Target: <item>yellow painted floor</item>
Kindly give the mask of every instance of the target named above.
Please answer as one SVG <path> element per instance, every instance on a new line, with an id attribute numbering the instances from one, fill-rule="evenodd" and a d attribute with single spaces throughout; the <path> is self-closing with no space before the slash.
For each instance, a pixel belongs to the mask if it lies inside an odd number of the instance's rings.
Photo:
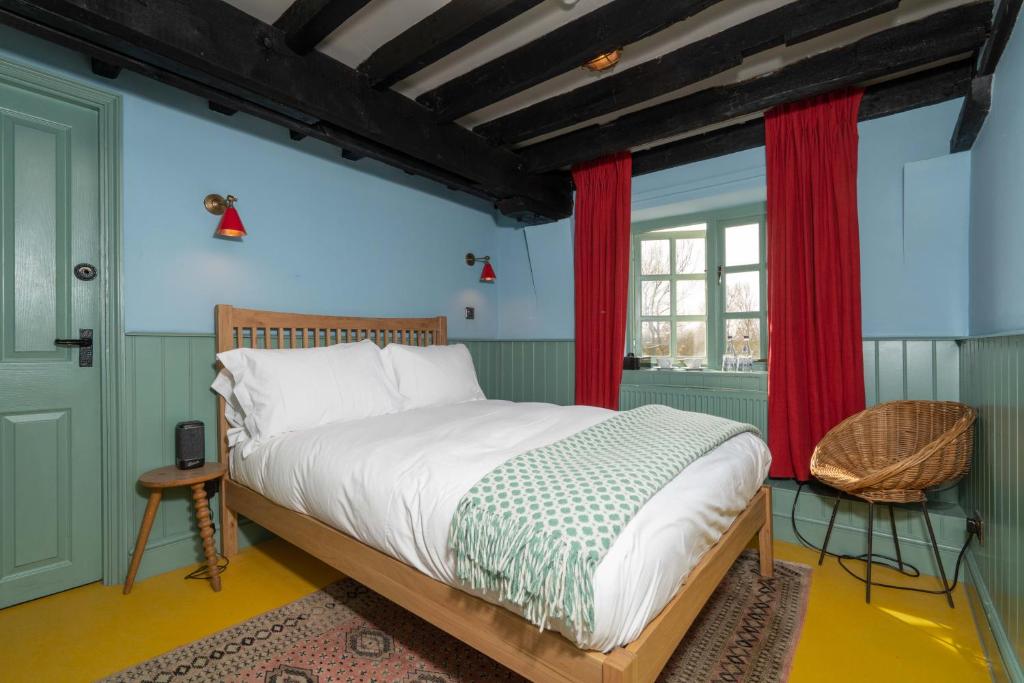
<path id="1" fill-rule="evenodd" d="M 274 540 L 246 550 L 232 561 L 221 593 L 215 595 L 204 581 L 184 581 L 182 569 L 137 583 L 131 595 L 122 597 L 120 586 L 89 585 L 0 611 L 0 680 L 5 683 L 91 681 L 227 627 L 315 591 L 335 579 L 336 571 L 282 541 Z M 957 589 L 955 610 L 950 610 L 941 597 L 877 588 L 870 606 L 863 602 L 863 588 L 830 559 L 822 568 L 815 568 L 807 617 L 792 671 L 791 682 L 896 681 L 958 682 L 989 681 L 988 670 L 963 588 Z M 776 542 L 777 558 L 815 564 L 816 554 L 793 545 Z M 896 573 L 878 569 L 876 575 L 879 581 L 897 582 Z M 934 579 L 920 579 L 933 587 Z"/>

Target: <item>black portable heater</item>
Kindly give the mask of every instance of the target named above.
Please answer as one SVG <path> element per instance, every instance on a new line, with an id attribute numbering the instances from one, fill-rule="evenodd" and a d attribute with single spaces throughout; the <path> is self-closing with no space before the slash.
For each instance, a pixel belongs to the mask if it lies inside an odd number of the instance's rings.
<path id="1" fill-rule="evenodd" d="M 175 428 L 175 464 L 180 469 L 186 470 L 200 467 L 205 464 L 205 437 L 204 422 L 196 420 L 179 422 Z"/>

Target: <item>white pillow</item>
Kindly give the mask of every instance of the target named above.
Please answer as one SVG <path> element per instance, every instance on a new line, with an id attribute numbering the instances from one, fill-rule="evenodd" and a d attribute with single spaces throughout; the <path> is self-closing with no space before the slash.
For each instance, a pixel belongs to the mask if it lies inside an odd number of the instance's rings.
<path id="1" fill-rule="evenodd" d="M 234 381 L 230 372 L 225 369 L 221 369 L 210 388 L 225 399 L 225 418 L 229 426 L 227 433 L 227 441 L 230 448 L 238 447 L 243 456 L 247 455 L 254 443 L 251 435 L 245 426 L 245 416 L 234 394 Z"/>
<path id="2" fill-rule="evenodd" d="M 423 347 L 389 344 L 383 351 L 384 358 L 391 371 L 399 392 L 404 400 L 406 409 L 433 406 L 447 405 L 486 398 L 479 385 L 471 356 L 465 345 L 461 344 L 447 346 L 439 345 Z"/>
<path id="3" fill-rule="evenodd" d="M 336 421 L 360 419 L 399 411 L 402 401 L 385 370 L 380 350 L 373 342 L 365 341 L 310 349 L 267 350 L 242 348 L 223 352 L 217 356 L 234 381 L 229 401 L 242 412 L 244 427 L 256 442 L 282 433 L 314 427 Z M 224 386 L 215 382 L 215 391 Z"/>

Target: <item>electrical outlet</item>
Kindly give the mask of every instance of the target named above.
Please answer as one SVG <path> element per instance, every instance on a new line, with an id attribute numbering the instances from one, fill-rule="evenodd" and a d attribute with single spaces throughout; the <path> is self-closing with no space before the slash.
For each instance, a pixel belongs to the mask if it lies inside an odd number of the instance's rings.
<path id="1" fill-rule="evenodd" d="M 465 309 L 465 319 L 470 320 L 475 320 L 475 308 L 468 305 Z"/>
<path id="2" fill-rule="evenodd" d="M 973 516 L 966 520 L 966 524 L 968 533 L 973 533 L 977 535 L 980 544 L 984 546 L 984 522 L 980 513 L 976 510 Z"/>

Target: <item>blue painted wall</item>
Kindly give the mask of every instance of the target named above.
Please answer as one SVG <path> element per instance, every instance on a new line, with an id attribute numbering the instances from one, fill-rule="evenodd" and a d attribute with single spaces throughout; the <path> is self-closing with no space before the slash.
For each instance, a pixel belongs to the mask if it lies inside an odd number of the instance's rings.
<path id="1" fill-rule="evenodd" d="M 973 336 L 1024 331 L 1024 270 L 1020 266 L 1024 248 L 1024 87 L 1024 14 L 1022 14 L 995 74 L 992 107 L 972 152 L 970 268 L 971 272 L 971 332 Z"/>
<path id="2" fill-rule="evenodd" d="M 230 119 L 208 111 L 206 101 L 125 71 L 116 82 L 92 77 L 86 57 L 0 26 L 0 57 L 33 66 L 122 94 L 124 107 L 124 292 L 127 331 L 204 332 L 213 330 L 213 305 L 222 302 L 255 307 L 328 313 L 403 315 L 449 315 L 450 334 L 457 337 L 493 337 L 498 329 L 496 288 L 477 282 L 478 269 L 470 270 L 461 259 L 467 251 L 486 254 L 495 249 L 497 229 L 488 204 L 367 160 L 343 162 L 337 149 L 310 139 L 294 144 L 284 129 L 238 113 Z M 209 192 L 237 195 L 239 210 L 250 234 L 241 244 L 212 238 L 217 219 L 204 211 L 201 199 Z M 462 306 L 477 306 L 477 320 L 465 321 Z"/>
<path id="3" fill-rule="evenodd" d="M 961 104 L 957 100 L 860 124 L 859 208 L 862 263 L 863 334 L 868 337 L 960 337 L 968 334 L 968 256 L 970 155 L 948 155 L 949 140 Z M 553 225 L 526 229 L 537 291 L 533 291 L 524 241 L 520 229 L 498 235 L 501 270 L 499 338 L 514 339 L 569 339 L 573 338 L 571 219 Z M 763 147 L 635 178 L 633 188 L 633 220 L 690 213 L 765 199 L 765 167 Z"/>

